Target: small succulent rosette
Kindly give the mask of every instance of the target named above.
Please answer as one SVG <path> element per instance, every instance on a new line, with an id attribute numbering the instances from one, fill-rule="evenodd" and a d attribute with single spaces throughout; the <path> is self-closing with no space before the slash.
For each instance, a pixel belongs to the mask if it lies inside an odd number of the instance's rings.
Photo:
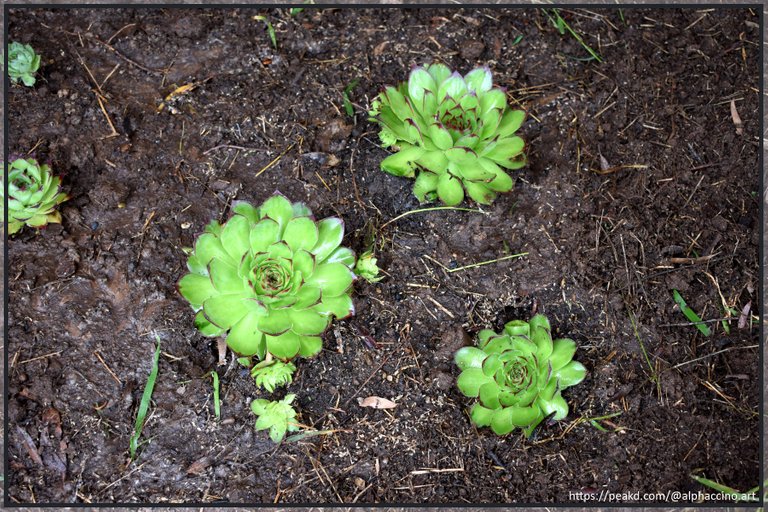
<path id="1" fill-rule="evenodd" d="M 58 205 L 68 199 L 68 195 L 61 191 L 61 179 L 53 174 L 49 166 L 45 164 L 41 165 L 34 159 L 19 158 L 12 161 L 8 167 L 8 234 L 13 235 L 22 229 L 25 225 L 34 228 L 40 228 L 50 223 L 61 223 L 61 215 L 56 209 Z M 1 211 L 4 191 L 0 189 L 0 213 Z"/>
<path id="2" fill-rule="evenodd" d="M 40 66 L 41 59 L 30 45 L 23 44 L 16 42 L 11 42 L 8 47 L 8 74 L 13 83 L 17 83 L 20 79 L 26 86 L 33 87 L 36 81 L 35 74 Z"/>
<path id="3" fill-rule="evenodd" d="M 254 376 L 271 374 L 266 379 L 270 386 L 287 384 L 294 367 L 286 362 L 297 356 L 311 357 L 319 353 L 322 347 L 321 336 L 334 317 L 341 320 L 355 313 L 350 292 L 354 276 L 355 255 L 350 249 L 340 246 L 345 231 L 342 219 L 331 217 L 316 222 L 309 208 L 301 203 L 292 203 L 282 195 L 275 194 L 258 208 L 242 201 L 233 207 L 233 216 L 222 225 L 213 220 L 198 238 L 187 262 L 190 273 L 182 277 L 178 289 L 196 311 L 195 324 L 202 334 L 213 337 L 226 335 L 227 346 L 242 356 L 256 356 L 265 364 L 254 367 Z"/>
<path id="4" fill-rule="evenodd" d="M 513 188 L 513 181 L 506 171 L 522 168 L 526 163 L 525 142 L 516 134 L 525 119 L 525 112 L 508 108 L 506 93 L 493 85 L 492 74 L 488 68 L 477 68 L 463 76 L 440 63 L 413 68 L 408 80 L 395 87 L 389 86 L 372 102 L 371 119 L 381 125 L 380 138 L 384 146 L 398 150 L 380 163 L 383 170 L 397 176 L 416 177 L 413 193 L 421 202 L 437 199 L 448 205 L 458 205 L 466 195 L 478 203 L 490 204 L 499 193 L 508 192 Z"/>
<path id="5" fill-rule="evenodd" d="M 498 436 L 507 434 L 520 427 L 526 436 L 530 436 L 543 419 L 551 415 L 554 420 L 564 419 L 568 413 L 568 406 L 561 394 L 562 390 L 577 384 L 585 378 L 586 370 L 582 364 L 572 360 L 576 349 L 575 341 L 568 339 L 552 340 L 550 324 L 546 316 L 538 314 L 529 321 L 515 320 L 506 324 L 502 333 L 498 334 L 491 330 L 483 330 L 478 333 L 478 347 L 462 347 L 455 355 L 455 362 L 462 371 L 457 380 L 457 386 L 465 396 L 480 398 L 470 411 L 471 421 L 479 427 L 489 426 Z"/>

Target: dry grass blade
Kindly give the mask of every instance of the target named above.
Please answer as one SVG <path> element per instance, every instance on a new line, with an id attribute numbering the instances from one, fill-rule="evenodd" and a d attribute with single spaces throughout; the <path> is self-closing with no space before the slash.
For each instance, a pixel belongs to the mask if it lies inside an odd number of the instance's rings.
<path id="1" fill-rule="evenodd" d="M 438 207 L 424 208 L 412 210 L 399 215 L 392 219 L 381 225 L 379 229 L 383 229 L 390 224 L 404 217 L 412 214 L 432 211 L 447 210 L 451 210 L 464 211 L 487 214 L 481 210 L 467 208 L 463 208 L 447 206 Z"/>

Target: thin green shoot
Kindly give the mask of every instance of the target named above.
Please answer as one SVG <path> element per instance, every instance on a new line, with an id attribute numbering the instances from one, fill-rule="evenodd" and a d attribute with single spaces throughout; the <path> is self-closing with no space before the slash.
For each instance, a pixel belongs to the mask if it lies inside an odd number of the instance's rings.
<path id="1" fill-rule="evenodd" d="M 353 89 L 358 85 L 360 79 L 355 79 L 350 83 L 346 86 L 343 92 L 343 102 L 344 108 L 346 112 L 350 117 L 354 117 L 354 109 L 350 99 L 350 94 Z"/>
<path id="2" fill-rule="evenodd" d="M 558 8 L 549 9 L 553 12 L 550 14 L 547 9 L 541 9 L 545 14 L 553 25 L 561 35 L 564 35 L 567 30 L 571 35 L 592 57 L 592 58 L 598 62 L 602 62 L 602 58 L 587 44 L 584 41 L 580 35 L 572 29 L 568 23 L 561 16 Z"/>
<path id="3" fill-rule="evenodd" d="M 475 209 L 457 207 L 447 206 L 443 206 L 439 207 L 435 207 L 416 209 L 409 211 L 399 215 L 380 226 L 380 230 L 392 223 L 403 218 L 404 217 L 412 214 L 433 211 L 446 210 L 469 211 L 467 212 L 481 213 L 487 215 L 489 214 L 481 210 Z"/>
<path id="4" fill-rule="evenodd" d="M 729 313 L 728 309 L 723 308 L 723 317 L 721 321 L 721 324 L 725 333 L 730 335 L 730 324 Z"/>
<path id="5" fill-rule="evenodd" d="M 511 44 L 511 46 L 514 46 L 520 43 L 520 42 L 523 38 L 523 37 L 522 33 L 515 38 Z"/>
<path id="6" fill-rule="evenodd" d="M 138 410 L 134 428 L 134 432 L 130 439 L 129 447 L 131 461 L 135 459 L 138 442 L 143 428 L 159 368 L 160 344 L 160 339 L 156 333 L 157 347 L 154 356 L 151 370 Z"/>
<path id="7" fill-rule="evenodd" d="M 297 15 L 302 12 L 305 8 L 301 7 L 294 7 L 289 10 L 289 13 L 292 17 Z M 314 3 L 313 0 L 306 0 L 302 2 L 305 5 Z"/>
<path id="8" fill-rule="evenodd" d="M 595 428 L 603 432 L 608 432 L 608 430 L 597 422 L 596 420 L 589 420 L 589 423 Z"/>
<path id="9" fill-rule="evenodd" d="M 691 478 L 700 484 L 727 495 L 737 502 L 754 502 L 759 501 L 756 493 L 759 489 L 759 486 L 752 488 L 746 492 L 742 492 L 725 485 L 706 478 L 691 474 Z"/>
<path id="10" fill-rule="evenodd" d="M 471 264 L 451 269 L 446 267 L 446 273 L 452 273 L 468 269 L 495 263 L 511 259 L 518 258 L 526 256 L 530 253 L 527 252 L 521 252 L 523 253 L 514 254 L 495 259 Z"/>
<path id="11" fill-rule="evenodd" d="M 623 9 L 619 9 L 618 11 L 621 22 L 625 24 L 626 25 L 627 23 L 624 16 Z"/>
<path id="12" fill-rule="evenodd" d="M 219 377 L 216 371 L 211 372 L 213 379 L 213 385 L 214 405 L 214 409 L 215 415 L 217 420 L 220 420 L 221 415 L 220 406 L 220 394 Z"/>
<path id="13" fill-rule="evenodd" d="M 695 325 L 704 336 L 711 336 L 711 330 L 694 311 L 690 308 L 677 290 L 673 288 L 673 298 L 680 308 L 681 311 L 692 324 Z"/>
<path id="14" fill-rule="evenodd" d="M 263 21 L 266 25 L 268 33 L 274 48 L 277 49 L 277 43 L 275 31 L 271 23 L 266 16 L 260 15 L 256 15 L 251 18 L 256 21 Z"/>
<path id="15" fill-rule="evenodd" d="M 606 428 L 602 426 L 599 422 L 600 421 L 612 418 L 617 416 L 621 416 L 622 412 L 616 412 L 610 414 L 596 417 L 588 418 L 583 418 L 583 420 L 588 422 L 595 428 L 603 432 L 610 432 Z"/>

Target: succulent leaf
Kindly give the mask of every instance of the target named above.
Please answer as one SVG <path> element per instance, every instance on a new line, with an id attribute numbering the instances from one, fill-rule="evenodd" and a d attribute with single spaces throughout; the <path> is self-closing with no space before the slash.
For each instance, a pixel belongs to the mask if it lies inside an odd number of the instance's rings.
<path id="1" fill-rule="evenodd" d="M 470 412 L 473 423 L 479 427 L 488 426 L 498 435 L 506 435 L 519 426 L 528 437 L 543 419 L 551 414 L 555 420 L 561 420 L 568 415 L 568 406 L 561 394 L 562 390 L 577 384 L 585 378 L 586 370 L 582 364 L 572 360 L 576 350 L 576 343 L 569 339 L 552 340 L 550 323 L 544 315 L 535 315 L 529 322 L 514 320 L 507 323 L 500 335 L 488 329 L 479 332 L 477 347 L 463 347 L 456 352 L 454 360 L 461 371 L 457 379 L 457 387 L 466 396 L 479 399 Z"/>
<path id="2" fill-rule="evenodd" d="M 204 336 L 227 336 L 227 343 L 232 350 L 242 356 L 255 356 L 262 360 L 270 354 L 285 364 L 296 356 L 311 357 L 322 349 L 322 334 L 334 318 L 344 318 L 354 313 L 350 294 L 354 275 L 352 271 L 356 260 L 353 251 L 340 246 L 344 235 L 344 223 L 336 217 L 315 222 L 307 205 L 292 202 L 276 193 L 258 208 L 243 202 L 235 204 L 232 217 L 225 223 L 211 222 L 197 240 L 186 262 L 190 272 L 179 280 L 179 291 L 196 312 L 195 325 Z M 284 379 L 274 379 L 275 384 L 291 382 Z M 274 363 L 269 371 L 275 373 L 278 366 Z"/>

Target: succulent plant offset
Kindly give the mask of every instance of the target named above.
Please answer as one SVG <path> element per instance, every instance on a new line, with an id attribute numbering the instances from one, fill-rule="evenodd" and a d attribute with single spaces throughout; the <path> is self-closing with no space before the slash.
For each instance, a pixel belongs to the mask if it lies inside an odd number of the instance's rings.
<path id="1" fill-rule="evenodd" d="M 462 371 L 457 380 L 457 386 L 463 394 L 469 397 L 479 397 L 479 402 L 472 407 L 470 414 L 473 423 L 480 427 L 490 426 L 497 435 L 505 435 L 520 426 L 528 437 L 543 419 L 551 415 L 554 420 L 564 419 L 568 413 L 568 406 L 561 395 L 561 391 L 582 381 L 587 371 L 582 364 L 572 360 L 576 347 L 575 341 L 568 339 L 552 340 L 550 324 L 546 316 L 538 314 L 529 321 L 515 320 L 506 324 L 502 333 L 498 334 L 491 330 L 483 330 L 478 333 L 478 347 L 462 347 L 455 355 L 455 362 Z"/>
<path id="2" fill-rule="evenodd" d="M 273 392 L 275 387 L 288 385 L 292 382 L 293 374 L 296 368 L 291 362 L 283 362 L 276 359 L 262 361 L 255 365 L 251 371 L 251 374 L 255 381 L 256 385 L 263 388 L 269 392 Z"/>
<path id="3" fill-rule="evenodd" d="M 523 139 L 515 134 L 524 121 L 525 111 L 508 109 L 506 93 L 501 89 L 493 86 L 491 71 L 487 68 L 477 68 L 462 76 L 441 63 L 413 68 L 407 82 L 400 83 L 397 87 L 388 87 L 374 100 L 370 114 L 381 127 L 380 136 L 383 145 L 396 148 L 397 152 L 384 159 L 380 164 L 383 170 L 397 176 L 416 177 L 413 193 L 421 202 L 438 198 L 447 205 L 457 205 L 464 199 L 465 193 L 480 204 L 490 204 L 499 193 L 511 191 L 514 183 L 505 170 L 519 169 L 526 164 Z"/>
<path id="4" fill-rule="evenodd" d="M 24 225 L 36 228 L 41 227 L 49 223 L 61 223 L 61 214 L 55 209 L 59 204 L 68 199 L 68 195 L 61 191 L 61 179 L 53 175 L 49 166 L 45 164 L 41 165 L 34 159 L 26 159 L 20 158 L 13 161 L 8 167 L 8 235 L 16 234 Z M 0 189 L 0 203 L 4 193 Z"/>
<path id="5" fill-rule="evenodd" d="M 375 283 L 380 281 L 384 278 L 378 274 L 380 274 L 380 270 L 377 264 L 377 259 L 371 249 L 363 252 L 358 258 L 357 263 L 354 270 L 357 275 L 370 283 Z"/>
<path id="6" fill-rule="evenodd" d="M 295 397 L 295 394 L 287 394 L 283 400 L 277 401 L 269 401 L 265 399 L 256 399 L 251 404 L 252 411 L 258 418 L 255 425 L 256 430 L 262 430 L 269 429 L 269 435 L 273 442 L 278 443 L 282 440 L 287 431 L 296 431 L 300 429 L 299 425 L 296 422 L 296 412 L 291 404 Z"/>
<path id="7" fill-rule="evenodd" d="M 226 335 L 227 346 L 242 356 L 256 356 L 263 361 L 273 356 L 286 362 L 297 356 L 310 357 L 319 353 L 322 347 L 321 333 L 327 328 L 333 318 L 342 319 L 354 313 L 350 292 L 354 276 L 355 255 L 351 250 L 340 246 L 344 233 L 343 220 L 332 217 L 316 222 L 309 208 L 301 203 L 292 203 L 277 193 L 257 208 L 242 201 L 233 207 L 234 215 L 223 225 L 213 220 L 198 238 L 187 262 L 190 272 L 179 281 L 179 291 L 197 312 L 194 323 L 204 335 L 212 337 Z"/>
<path id="8" fill-rule="evenodd" d="M 27 45 L 16 42 L 11 42 L 8 47 L 8 75 L 15 84 L 20 80 L 27 86 L 34 86 L 36 80 L 34 75 L 39 68 L 41 59 L 30 45 Z"/>

